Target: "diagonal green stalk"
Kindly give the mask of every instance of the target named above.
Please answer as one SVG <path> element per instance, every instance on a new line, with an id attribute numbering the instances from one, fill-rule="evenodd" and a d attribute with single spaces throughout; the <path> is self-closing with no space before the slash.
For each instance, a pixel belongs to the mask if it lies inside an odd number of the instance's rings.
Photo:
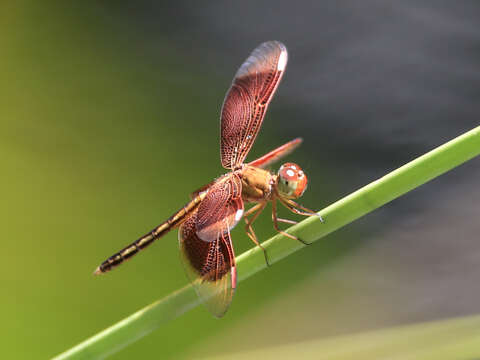
<path id="1" fill-rule="evenodd" d="M 336 202 L 319 212 L 326 222 L 322 224 L 317 217 L 311 217 L 290 228 L 289 232 L 308 242 L 313 242 L 419 186 L 480 154 L 480 126 L 479 126 L 412 161 Z M 101 359 L 118 351 L 153 331 L 161 325 L 179 316 L 200 303 L 191 285 L 188 285 L 179 290 L 133 314 L 58 356 L 54 359 Z M 255 247 L 236 258 L 240 282 L 266 267 L 262 249 Z M 268 252 L 270 262 L 274 263 L 303 247 L 302 243 L 288 239 L 279 234 L 263 243 Z"/>

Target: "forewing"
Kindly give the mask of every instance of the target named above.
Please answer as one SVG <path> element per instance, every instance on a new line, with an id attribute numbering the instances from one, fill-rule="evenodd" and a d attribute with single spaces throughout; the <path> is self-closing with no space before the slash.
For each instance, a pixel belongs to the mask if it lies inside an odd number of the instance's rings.
<path id="1" fill-rule="evenodd" d="M 207 194 L 198 208 L 180 228 L 179 233 L 179 239 L 182 258 L 186 272 L 198 295 L 212 314 L 218 317 L 222 317 L 231 302 L 236 285 L 236 275 L 235 258 L 229 230 L 237 224 L 243 213 L 243 202 L 241 198 L 241 182 L 234 173 L 219 179 L 209 188 Z"/>
<path id="2" fill-rule="evenodd" d="M 242 189 L 241 184 L 241 180 L 234 174 L 229 174 L 217 180 L 217 182 L 210 187 L 204 199 L 199 206 L 198 210 L 198 214 L 196 222 L 196 228 L 198 237 L 207 242 L 215 240 L 224 229 L 232 229 L 242 217 L 244 208 L 241 196 Z"/>
<path id="3" fill-rule="evenodd" d="M 221 161 L 223 167 L 232 169 L 242 164 L 252 145 L 261 126 L 265 113 L 285 70 L 288 57 L 286 47 L 278 41 L 268 41 L 257 47 L 237 71 L 231 87 L 226 95 L 221 112 Z"/>
<path id="4" fill-rule="evenodd" d="M 301 138 L 297 138 L 273 150 L 261 157 L 249 163 L 249 165 L 261 168 L 266 168 L 289 154 L 294 150 L 301 144 L 303 140 Z"/>
<path id="5" fill-rule="evenodd" d="M 205 241 L 199 238 L 196 231 L 196 225 L 198 218 L 198 209 L 192 215 L 186 222 L 182 224 L 179 230 L 179 239 L 181 258 L 187 275 L 199 297 L 213 315 L 217 317 L 223 316 L 231 303 L 236 285 L 236 274 L 235 259 L 229 231 L 227 226 L 216 238 L 211 241 Z"/>

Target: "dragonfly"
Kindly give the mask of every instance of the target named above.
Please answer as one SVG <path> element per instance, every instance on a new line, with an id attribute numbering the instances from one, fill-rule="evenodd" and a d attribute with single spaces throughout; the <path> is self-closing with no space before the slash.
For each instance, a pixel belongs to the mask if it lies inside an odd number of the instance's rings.
<path id="1" fill-rule="evenodd" d="M 273 225 L 276 231 L 292 239 L 306 243 L 297 237 L 280 229 L 279 223 L 296 224 L 293 220 L 278 218 L 277 213 L 277 201 L 295 214 L 318 217 L 323 222 L 319 214 L 293 201 L 303 195 L 307 187 L 307 176 L 297 164 L 289 162 L 282 165 L 276 174 L 270 172 L 267 168 L 275 162 L 289 154 L 302 143 L 302 138 L 297 138 L 248 163 L 244 162 L 258 134 L 268 107 L 286 69 L 288 54 L 285 45 L 277 41 L 269 41 L 259 45 L 239 68 L 225 97 L 221 112 L 221 129 L 220 152 L 222 166 L 229 171 L 191 194 L 191 200 L 164 222 L 134 242 L 108 258 L 95 271 L 96 275 L 108 272 L 150 245 L 173 229 L 177 228 L 181 257 L 186 273 L 196 292 L 211 313 L 217 317 L 223 317 L 231 302 L 237 285 L 237 276 L 235 256 L 230 232 L 243 217 L 247 236 L 263 251 L 268 266 L 269 262 L 266 250 L 258 240 L 252 225 L 267 204 L 271 202 Z M 245 204 L 253 205 L 245 212 Z"/>

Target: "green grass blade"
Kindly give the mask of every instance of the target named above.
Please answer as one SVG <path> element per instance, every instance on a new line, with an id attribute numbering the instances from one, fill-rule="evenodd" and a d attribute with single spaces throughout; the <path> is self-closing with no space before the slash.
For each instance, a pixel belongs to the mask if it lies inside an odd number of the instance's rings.
<path id="1" fill-rule="evenodd" d="M 431 151 L 323 209 L 320 213 L 326 222 L 322 224 L 318 218 L 311 217 L 290 228 L 289 232 L 308 242 L 313 242 L 417 187 L 480 154 L 480 126 Z M 116 352 L 159 327 L 163 323 L 175 318 L 199 304 L 192 287 L 189 285 L 135 313 L 55 358 L 56 359 L 100 359 Z M 266 267 L 262 250 L 256 247 L 236 258 L 240 282 Z M 263 243 L 268 252 L 270 262 L 274 263 L 305 246 L 299 242 L 278 235 Z"/>

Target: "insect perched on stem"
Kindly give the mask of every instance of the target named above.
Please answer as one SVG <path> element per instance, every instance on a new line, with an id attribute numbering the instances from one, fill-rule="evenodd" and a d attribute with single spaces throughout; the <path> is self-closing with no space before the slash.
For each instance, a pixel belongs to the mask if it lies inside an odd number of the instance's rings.
<path id="1" fill-rule="evenodd" d="M 222 317 L 231 302 L 237 281 L 235 260 L 230 231 L 243 217 L 246 224 L 245 229 L 249 238 L 264 251 L 265 259 L 268 265 L 267 253 L 258 240 L 253 229 L 252 224 L 270 201 L 272 202 L 272 216 L 274 228 L 280 233 L 295 240 L 304 241 L 279 229 L 279 222 L 295 224 L 295 221 L 277 218 L 277 201 L 296 214 L 308 216 L 317 216 L 323 221 L 320 215 L 293 201 L 303 195 L 307 185 L 307 177 L 298 165 L 291 163 L 283 164 L 276 175 L 264 169 L 291 152 L 302 143 L 302 139 L 296 138 L 261 157 L 249 163 L 243 163 L 253 144 L 262 124 L 265 113 L 285 70 L 288 57 L 286 47 L 278 41 L 269 41 L 258 46 L 237 71 L 232 84 L 226 95 L 221 112 L 221 166 L 231 171 L 192 193 L 192 200 L 164 222 L 133 243 L 107 259 L 96 269 L 95 274 L 105 273 L 131 257 L 173 229 L 178 227 L 180 248 L 183 263 L 189 278 L 199 296 L 214 316 Z M 244 212 L 244 203 L 255 203 L 250 209 Z"/>

